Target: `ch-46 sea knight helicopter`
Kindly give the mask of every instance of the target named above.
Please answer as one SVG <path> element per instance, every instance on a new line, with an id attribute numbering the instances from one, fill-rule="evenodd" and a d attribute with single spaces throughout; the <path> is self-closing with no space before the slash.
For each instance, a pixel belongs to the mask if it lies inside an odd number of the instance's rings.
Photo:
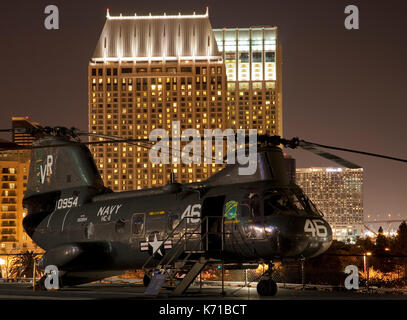
<path id="1" fill-rule="evenodd" d="M 206 265 L 222 263 L 225 268 L 243 269 L 249 264 L 267 263 L 269 267 L 258 283 L 257 290 L 261 296 L 276 295 L 278 285 L 272 280 L 273 262 L 308 258 L 318 256 L 328 249 L 332 240 L 332 231 L 323 216 L 298 186 L 290 182 L 285 165 L 281 145 L 292 148 L 301 147 L 350 168 L 359 168 L 355 164 L 316 148 L 323 147 L 404 161 L 400 159 L 352 150 L 319 145 L 294 138 L 289 140 L 274 136 L 258 136 L 257 161 L 257 171 L 252 175 L 238 175 L 239 164 L 229 164 L 205 181 L 187 184 L 181 184 L 174 181 L 162 187 L 132 191 L 114 192 L 104 185 L 87 145 L 109 143 L 147 144 L 145 140 L 132 139 L 104 136 L 104 141 L 80 142 L 78 136 L 91 134 L 61 127 L 29 129 L 38 138 L 32 145 L 29 177 L 23 203 L 28 213 L 23 222 L 24 229 L 37 245 L 46 251 L 38 266 L 42 269 L 51 264 L 59 269 L 59 285 L 68 286 L 91 282 L 122 273 L 130 269 L 143 269 L 146 273 L 144 280 L 146 286 L 158 271 L 172 279 L 183 272 L 184 277 L 178 282 L 173 294 L 182 294 Z M 25 148 L 4 140 L 0 145 L 0 150 Z"/>

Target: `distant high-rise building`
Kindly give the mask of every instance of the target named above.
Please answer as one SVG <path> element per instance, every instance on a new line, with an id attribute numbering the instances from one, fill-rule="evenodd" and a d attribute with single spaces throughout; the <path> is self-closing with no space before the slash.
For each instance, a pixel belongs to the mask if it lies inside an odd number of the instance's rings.
<path id="1" fill-rule="evenodd" d="M 189 128 L 198 129 L 202 135 L 204 129 L 257 129 L 260 134 L 282 134 L 281 85 L 281 49 L 277 44 L 277 28 L 268 27 L 214 31 L 210 24 L 208 11 L 202 15 L 185 15 L 111 16 L 108 10 L 106 21 L 90 63 L 88 71 L 89 97 L 89 131 L 96 134 L 134 138 L 148 139 L 150 132 L 160 127 L 171 135 L 174 121 L 180 121 L 179 132 Z M 206 164 L 152 164 L 149 160 L 149 152 L 142 144 L 127 144 L 98 145 L 90 148 L 105 184 L 116 191 L 128 190 L 163 185 L 171 181 L 172 172 L 177 182 L 186 183 L 204 180 L 220 169 L 222 165 Z M 96 141 L 98 137 L 92 137 L 91 141 Z"/>
<path id="2" fill-rule="evenodd" d="M 89 65 L 89 130 L 93 133 L 131 138 L 148 139 L 151 131 L 160 127 L 172 135 L 172 121 L 180 121 L 179 132 L 192 127 L 203 133 L 203 129 L 226 129 L 226 75 L 222 55 L 218 50 L 215 37 L 207 13 L 202 15 L 122 16 L 110 16 L 108 11 L 106 22 Z M 185 183 L 203 180 L 219 170 L 220 166 L 209 164 L 195 165 L 173 164 L 165 165 L 161 164 L 155 165 L 150 162 L 148 150 L 139 144 L 118 144 L 91 147 L 97 165 L 106 185 L 116 191 L 136 189 L 169 183 L 172 172 L 177 182 Z"/>
<path id="3" fill-rule="evenodd" d="M 0 152 L 0 257 L 2 253 L 19 253 L 26 250 L 30 250 L 38 252 L 40 250 L 26 233 L 23 228 L 22 221 L 26 214 L 26 212 L 22 206 L 22 202 L 27 183 L 30 160 L 30 150 L 11 150 Z M 12 117 L 12 141 L 17 144 L 25 146 L 30 146 L 35 138 L 30 134 L 26 132 L 26 129 L 32 127 L 41 127 L 38 123 L 29 121 L 27 117 Z"/>
<path id="4" fill-rule="evenodd" d="M 296 170 L 296 177 L 297 183 L 324 215 L 327 221 L 332 227 L 334 239 L 343 241 L 354 240 L 358 236 L 362 236 L 364 231 L 363 222 L 363 169 L 333 168 L 300 168 Z"/>
<path id="5" fill-rule="evenodd" d="M 277 27 L 252 27 L 248 28 L 233 28 L 215 29 L 214 31 L 219 50 L 222 54 L 226 66 L 228 103 L 227 105 L 228 127 L 242 129 L 257 129 L 259 134 L 283 135 L 282 112 L 282 49 L 278 42 L 278 36 Z"/>
<path id="6" fill-rule="evenodd" d="M 27 129 L 31 127 L 40 127 L 39 123 L 29 121 L 27 117 L 12 117 L 12 141 L 17 144 L 26 146 L 30 146 L 35 139 L 35 137 L 31 134 L 26 132 Z"/>
<path id="7" fill-rule="evenodd" d="M 30 152 L 25 150 L 20 151 L 6 151 L 0 152 L 0 257 L 2 253 L 18 253 L 27 250 L 35 250 L 37 248 L 30 238 L 25 232 L 22 225 L 22 221 L 27 212 L 23 209 L 22 202 L 26 188 L 29 168 Z"/>

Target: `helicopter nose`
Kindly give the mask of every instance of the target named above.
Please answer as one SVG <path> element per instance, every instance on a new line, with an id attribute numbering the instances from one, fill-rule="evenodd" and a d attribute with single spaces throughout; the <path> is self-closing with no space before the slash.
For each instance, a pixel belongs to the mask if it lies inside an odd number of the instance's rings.
<path id="1" fill-rule="evenodd" d="M 330 226 L 324 219 L 320 218 L 309 218 L 305 220 L 303 233 L 307 243 L 308 243 L 302 255 L 305 257 L 312 257 L 317 256 L 325 252 L 330 246 L 332 242 L 332 230 Z"/>
<path id="2" fill-rule="evenodd" d="M 332 230 L 328 223 L 321 217 L 316 217 L 292 217 L 288 227 L 285 231 L 280 233 L 280 252 L 287 257 L 302 257 L 307 258 L 317 256 L 323 253 L 330 247 L 332 240 Z"/>

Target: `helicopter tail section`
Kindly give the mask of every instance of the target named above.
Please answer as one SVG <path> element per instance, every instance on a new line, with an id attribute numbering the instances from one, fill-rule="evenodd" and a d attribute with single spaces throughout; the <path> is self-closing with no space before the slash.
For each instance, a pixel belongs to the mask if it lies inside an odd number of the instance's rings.
<path id="1" fill-rule="evenodd" d="M 93 196 L 108 191 L 105 187 L 89 150 L 86 146 L 67 137 L 61 136 L 47 136 L 34 142 L 31 157 L 29 174 L 27 186 L 23 201 L 23 206 L 28 210 L 28 214 L 25 218 L 23 222 L 24 227 L 29 235 L 38 223 L 47 215 L 56 209 L 65 209 L 79 206 L 90 201 Z"/>

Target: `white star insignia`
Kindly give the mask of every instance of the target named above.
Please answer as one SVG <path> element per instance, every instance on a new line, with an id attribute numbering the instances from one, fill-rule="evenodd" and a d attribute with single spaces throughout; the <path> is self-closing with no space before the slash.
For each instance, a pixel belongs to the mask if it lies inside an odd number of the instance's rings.
<path id="1" fill-rule="evenodd" d="M 161 251 L 161 249 L 159 249 L 159 248 L 163 242 L 164 241 L 158 241 L 157 238 L 157 234 L 154 235 L 154 240 L 151 242 L 149 242 L 149 246 L 150 244 L 153 250 L 153 255 L 156 252 L 158 252 L 162 257 L 163 255 Z"/>

